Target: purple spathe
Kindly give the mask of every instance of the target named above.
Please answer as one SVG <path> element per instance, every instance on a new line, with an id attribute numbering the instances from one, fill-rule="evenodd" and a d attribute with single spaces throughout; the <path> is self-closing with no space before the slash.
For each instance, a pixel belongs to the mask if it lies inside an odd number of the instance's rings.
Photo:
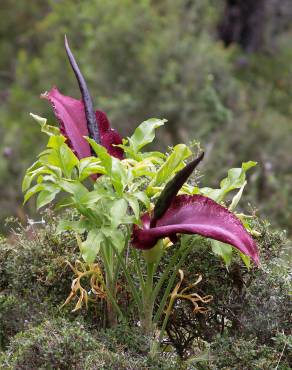
<path id="1" fill-rule="evenodd" d="M 134 226 L 132 237 L 132 244 L 135 248 L 147 250 L 153 248 L 159 239 L 167 237 L 173 238 L 178 234 L 196 234 L 232 245 L 246 255 L 252 258 L 257 265 L 259 260 L 257 245 L 238 218 L 226 208 L 207 197 L 200 195 L 180 195 L 176 196 L 163 216 L 156 221 L 155 227 L 150 228 L 151 218 L 148 212 L 141 217 L 142 223 L 142 228 Z"/>

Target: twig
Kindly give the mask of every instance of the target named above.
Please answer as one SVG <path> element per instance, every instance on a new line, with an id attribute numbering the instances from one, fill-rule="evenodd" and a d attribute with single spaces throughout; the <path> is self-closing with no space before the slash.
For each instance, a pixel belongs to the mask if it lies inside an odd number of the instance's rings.
<path id="1" fill-rule="evenodd" d="M 275 369 L 276 370 L 278 369 L 280 362 L 283 356 L 284 352 L 286 348 L 287 342 L 285 342 L 283 349 L 281 353 Z"/>

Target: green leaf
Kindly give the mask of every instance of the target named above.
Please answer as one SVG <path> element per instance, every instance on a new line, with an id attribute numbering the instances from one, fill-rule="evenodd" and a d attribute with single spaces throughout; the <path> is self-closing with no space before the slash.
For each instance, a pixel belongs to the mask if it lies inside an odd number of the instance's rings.
<path id="1" fill-rule="evenodd" d="M 61 167 L 64 173 L 67 177 L 70 177 L 73 169 L 76 165 L 77 167 L 79 163 L 78 159 L 71 149 L 65 144 L 61 144 L 59 152 Z"/>
<path id="2" fill-rule="evenodd" d="M 50 136 L 54 135 L 58 135 L 60 132 L 59 128 L 54 126 L 48 125 L 47 123 L 47 119 L 44 118 L 39 116 L 32 113 L 30 113 L 30 115 L 41 127 L 41 131 L 45 133 Z"/>
<path id="3" fill-rule="evenodd" d="M 125 187 L 128 181 L 131 181 L 131 175 L 130 171 L 126 171 L 126 170 L 123 166 L 122 162 L 116 158 L 112 157 L 112 170 L 110 175 L 112 183 L 116 191 L 119 195 L 122 195 Z"/>
<path id="4" fill-rule="evenodd" d="M 60 192 L 60 188 L 56 187 L 54 191 L 50 190 L 42 190 L 38 195 L 36 204 L 37 208 L 38 209 L 39 209 L 44 206 L 53 201 L 56 195 Z"/>
<path id="5" fill-rule="evenodd" d="M 26 171 L 26 173 L 29 173 L 35 170 L 41 166 L 41 163 L 38 161 L 34 162 Z"/>
<path id="6" fill-rule="evenodd" d="M 49 199 L 49 197 L 48 193 L 52 193 L 55 195 L 54 196 L 60 191 L 60 187 L 55 184 L 49 183 L 38 183 L 31 188 L 27 191 L 24 197 L 24 203 L 26 203 L 31 197 L 32 196 L 39 192 L 43 192 L 43 193 L 37 201 L 37 208 L 39 208 L 47 203 L 45 203 L 45 200 Z"/>
<path id="7" fill-rule="evenodd" d="M 232 190 L 241 186 L 243 181 L 244 173 L 241 168 L 233 168 L 228 170 L 228 176 L 221 181 L 220 184 L 221 189 L 225 192 L 228 192 Z"/>
<path id="8" fill-rule="evenodd" d="M 124 197 L 128 202 L 134 213 L 135 219 L 138 220 L 140 211 L 139 203 L 136 197 L 132 195 L 128 194 L 125 194 Z"/>
<path id="9" fill-rule="evenodd" d="M 96 257 L 99 252 L 101 247 L 101 243 L 103 242 L 104 238 L 103 233 L 98 229 L 93 229 L 88 232 L 88 234 L 86 239 L 81 245 L 81 253 L 84 260 L 88 263 L 93 263 Z"/>
<path id="10" fill-rule="evenodd" d="M 33 179 L 33 176 L 29 174 L 25 174 L 25 175 L 22 182 L 22 192 L 24 192 L 28 190 L 30 186 Z"/>
<path id="11" fill-rule="evenodd" d="M 134 133 L 129 139 L 129 143 L 134 153 L 138 153 L 144 146 L 152 142 L 155 137 L 155 129 L 163 125 L 168 120 L 162 119 L 164 120 L 153 118 L 142 123 L 135 129 Z"/>
<path id="12" fill-rule="evenodd" d="M 233 168 L 228 171 L 228 176 L 220 182 L 220 186 L 224 193 L 225 194 L 237 188 L 240 188 L 244 183 L 246 179 L 246 171 L 251 168 L 253 167 L 258 163 L 251 161 L 247 162 L 242 163 L 242 167 L 240 168 Z"/>
<path id="13" fill-rule="evenodd" d="M 96 143 L 95 140 L 92 139 L 88 137 L 85 137 L 85 138 L 88 142 L 100 160 L 102 165 L 105 169 L 107 174 L 110 174 L 112 170 L 112 159 L 111 155 L 109 155 L 106 149 L 102 146 Z"/>
<path id="14" fill-rule="evenodd" d="M 57 149 L 58 150 L 61 146 L 61 145 L 65 143 L 66 139 L 64 136 L 60 135 L 52 135 L 49 139 L 47 146 L 49 148 Z"/>
<path id="15" fill-rule="evenodd" d="M 187 158 L 192 155 L 192 153 L 190 149 L 184 144 L 179 144 L 174 147 L 172 152 L 164 163 L 160 168 L 157 173 L 155 177 L 151 182 L 151 186 L 159 186 L 170 179 L 172 176 L 184 166 L 183 161 Z"/>
<path id="16" fill-rule="evenodd" d="M 142 154 L 142 158 L 144 159 L 149 158 L 147 159 L 151 158 L 152 162 L 158 164 L 162 164 L 167 157 L 167 155 L 161 152 L 157 151 L 152 151 L 148 152 L 144 152 L 140 154 Z"/>
<path id="17" fill-rule="evenodd" d="M 79 180 L 82 181 L 88 177 L 93 174 L 105 174 L 105 170 L 103 166 L 101 166 L 101 164 L 100 160 L 95 157 L 86 157 L 88 158 L 84 158 L 79 161 L 78 171 L 79 175 Z"/>
<path id="18" fill-rule="evenodd" d="M 228 267 L 230 264 L 232 259 L 233 249 L 230 245 L 219 241 L 213 240 L 212 239 L 211 244 L 213 253 L 220 256 L 224 261 L 226 266 Z"/>
<path id="19" fill-rule="evenodd" d="M 85 193 L 78 198 L 78 203 L 83 205 L 87 207 L 91 207 L 93 206 L 95 207 L 98 201 L 99 202 L 101 200 L 111 200 L 115 198 L 109 193 L 107 192 L 101 192 L 97 190 L 93 190 L 93 191 Z"/>
<path id="20" fill-rule="evenodd" d="M 24 178 L 22 184 L 22 191 L 24 192 L 29 188 L 34 177 L 38 175 L 39 172 L 47 168 L 41 164 L 40 161 L 36 161 L 35 163 L 26 170 Z"/>
<path id="21" fill-rule="evenodd" d="M 87 194 L 88 191 L 86 187 L 79 182 L 75 180 L 70 180 L 64 179 L 59 181 L 59 185 L 64 191 L 73 195 L 78 199 L 79 199 L 86 194 Z"/>
<path id="22" fill-rule="evenodd" d="M 121 230 L 117 229 L 107 228 L 103 228 L 102 231 L 108 242 L 114 246 L 118 253 L 121 253 L 123 250 L 125 246 L 125 236 Z"/>
<path id="23" fill-rule="evenodd" d="M 128 205 L 125 199 L 120 199 L 113 201 L 110 209 L 110 213 L 111 223 L 112 227 L 117 227 L 121 224 L 122 224 L 127 212 Z"/>
<path id="24" fill-rule="evenodd" d="M 102 146 L 98 144 L 91 138 L 86 138 L 87 142 L 88 141 L 100 160 L 102 165 L 105 169 L 107 175 L 111 178 L 112 184 L 119 195 L 122 194 L 128 179 L 128 174 L 120 160 L 116 158 L 109 155 L 106 149 Z"/>
<path id="25" fill-rule="evenodd" d="M 47 173 L 50 173 L 59 178 L 63 177 L 62 176 L 62 171 L 60 167 L 52 165 L 48 163 L 44 163 L 46 162 L 42 160 L 44 158 L 42 157 L 43 158 L 39 161 L 41 165 L 43 165 Z"/>
<path id="26" fill-rule="evenodd" d="M 134 178 L 145 176 L 152 178 L 155 177 L 156 167 L 152 157 L 148 158 L 146 158 L 136 163 L 134 167 L 131 170 L 132 173 Z"/>
<path id="27" fill-rule="evenodd" d="M 224 194 L 224 191 L 221 189 L 213 189 L 208 187 L 204 187 L 204 188 L 199 189 L 199 193 L 208 197 L 215 201 L 219 202 L 222 198 Z M 198 189 L 199 188 L 195 187 L 193 193 L 194 194 L 198 194 Z"/>
<path id="28" fill-rule="evenodd" d="M 149 210 L 150 208 L 150 200 L 147 196 L 146 193 L 145 193 L 141 191 L 142 192 L 137 192 L 133 194 L 136 198 L 140 200 L 141 203 L 145 205 L 146 209 Z"/>
<path id="29" fill-rule="evenodd" d="M 70 178 L 72 171 L 75 166 L 77 167 L 79 162 L 78 159 L 72 151 L 65 142 L 65 138 L 60 135 L 50 136 L 47 146 L 48 149 L 44 151 L 40 154 L 40 158 L 39 160 L 43 165 L 48 166 L 52 166 L 55 168 L 59 168 L 64 174 L 67 178 Z"/>
<path id="30" fill-rule="evenodd" d="M 40 161 L 42 165 L 47 166 L 47 167 L 52 166 L 55 168 L 59 168 L 59 170 L 61 173 L 62 175 L 62 164 L 60 163 L 60 159 L 58 154 L 56 150 L 50 149 L 45 153 L 46 152 L 41 153 L 39 161 Z"/>
<path id="31" fill-rule="evenodd" d="M 251 168 L 257 165 L 257 162 L 253 161 L 249 161 L 247 162 L 243 162 L 242 164 L 242 168 L 244 172 L 248 171 Z"/>
<path id="32" fill-rule="evenodd" d="M 49 182 L 57 184 L 59 180 L 59 179 L 56 178 L 55 175 L 40 175 L 37 179 L 37 181 L 38 183 L 43 182 Z"/>
<path id="33" fill-rule="evenodd" d="M 79 234 L 83 234 L 89 227 L 89 223 L 88 221 L 84 219 L 78 220 L 63 220 L 65 219 L 59 221 L 57 228 L 57 234 L 59 234 L 65 231 L 74 231 Z"/>
<path id="34" fill-rule="evenodd" d="M 56 176 L 54 172 L 50 169 L 45 166 L 42 166 L 32 171 L 26 173 L 26 174 L 24 177 L 22 185 L 22 191 L 24 192 L 30 187 L 31 183 L 35 177 L 41 175 L 41 174 L 45 174 L 52 175 L 51 180 L 49 181 L 55 182 L 56 178 L 55 179 Z M 45 175 L 45 181 L 49 179 L 46 176 Z"/>
<path id="35" fill-rule="evenodd" d="M 217 202 L 223 201 L 226 195 L 231 191 L 237 189 L 241 189 L 235 197 L 232 207 L 236 207 L 242 195 L 246 180 L 246 171 L 251 168 L 255 166 L 257 162 L 250 161 L 242 163 L 242 168 L 233 168 L 228 171 L 228 176 L 220 182 L 220 189 L 214 189 L 205 187 L 200 189 L 200 193 L 211 198 L 212 199 Z M 193 191 L 197 191 L 196 187 Z"/>
<path id="36" fill-rule="evenodd" d="M 238 204 L 242 196 L 243 191 L 245 186 L 246 186 L 247 182 L 245 181 L 242 186 L 241 186 L 239 190 L 233 198 L 231 203 L 229 207 L 230 212 L 231 211 L 234 211 Z"/>
<path id="37" fill-rule="evenodd" d="M 251 261 L 250 257 L 244 254 L 239 251 L 237 252 L 239 253 L 242 260 L 247 268 L 250 269 L 251 264 L 250 260 Z"/>
<path id="38" fill-rule="evenodd" d="M 38 169 L 41 165 L 42 164 L 38 161 L 36 161 L 27 169 L 24 177 L 22 183 L 22 192 L 25 192 L 30 186 L 34 176 L 33 175 L 34 171 Z"/>
<path id="39" fill-rule="evenodd" d="M 27 191 L 24 197 L 24 204 L 34 195 L 39 192 L 43 190 L 44 188 L 44 184 L 37 184 L 35 185 Z"/>
<path id="40" fill-rule="evenodd" d="M 56 203 L 55 208 L 58 209 L 65 208 L 66 206 L 66 208 L 74 206 L 74 204 L 75 204 L 73 199 L 70 195 L 69 197 L 65 197 L 61 199 Z"/>

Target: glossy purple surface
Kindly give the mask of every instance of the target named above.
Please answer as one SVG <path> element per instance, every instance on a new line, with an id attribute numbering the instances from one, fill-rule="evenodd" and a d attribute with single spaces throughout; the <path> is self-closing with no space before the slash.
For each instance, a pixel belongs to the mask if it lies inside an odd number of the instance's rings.
<path id="1" fill-rule="evenodd" d="M 257 246 L 255 242 L 244 227 L 240 220 L 230 211 L 209 198 L 201 195 L 180 195 L 175 198 L 166 212 L 156 223 L 156 227 L 150 228 L 151 219 L 149 214 L 144 214 L 141 218 L 143 225 L 142 229 L 135 225 L 133 230 L 132 239 L 132 245 L 139 249 L 152 249 L 159 239 L 167 237 L 173 238 L 177 234 L 196 234 L 232 245 L 246 255 L 252 258 L 255 263 L 259 264 L 259 259 Z"/>
<path id="2" fill-rule="evenodd" d="M 62 95 L 55 87 L 48 92 L 49 93 L 42 94 L 42 97 L 48 100 L 52 106 L 56 117 L 60 125 L 61 132 L 67 139 L 67 143 L 80 159 L 91 155 L 90 147 L 88 143 L 84 138 L 84 136 L 89 136 L 83 102 L 68 96 Z M 114 146 L 123 142 L 117 131 L 111 128 L 107 117 L 104 112 L 98 110 L 95 112 L 100 135 L 101 143 L 107 150 L 109 154 L 117 158 L 122 159 L 123 157 L 123 153 L 122 149 Z"/>

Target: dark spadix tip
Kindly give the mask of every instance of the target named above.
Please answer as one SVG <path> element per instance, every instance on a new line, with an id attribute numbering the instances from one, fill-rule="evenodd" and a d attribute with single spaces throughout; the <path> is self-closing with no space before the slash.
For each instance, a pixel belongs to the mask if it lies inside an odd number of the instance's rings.
<path id="1" fill-rule="evenodd" d="M 199 156 L 190 162 L 182 169 L 168 182 L 163 190 L 160 195 L 155 205 L 153 212 L 153 216 L 151 220 L 150 227 L 154 227 L 156 225 L 156 221 L 164 215 L 173 200 L 188 178 L 189 178 L 193 171 L 201 161 L 205 155 L 203 151 Z"/>
<path id="2" fill-rule="evenodd" d="M 82 98 L 84 105 L 87 124 L 89 135 L 94 140 L 99 144 L 101 143 L 100 139 L 100 135 L 97 122 L 92 100 L 91 96 L 88 89 L 84 78 L 80 70 L 72 52 L 69 46 L 68 41 L 65 34 L 65 47 L 68 58 L 77 80 L 81 92 Z"/>

